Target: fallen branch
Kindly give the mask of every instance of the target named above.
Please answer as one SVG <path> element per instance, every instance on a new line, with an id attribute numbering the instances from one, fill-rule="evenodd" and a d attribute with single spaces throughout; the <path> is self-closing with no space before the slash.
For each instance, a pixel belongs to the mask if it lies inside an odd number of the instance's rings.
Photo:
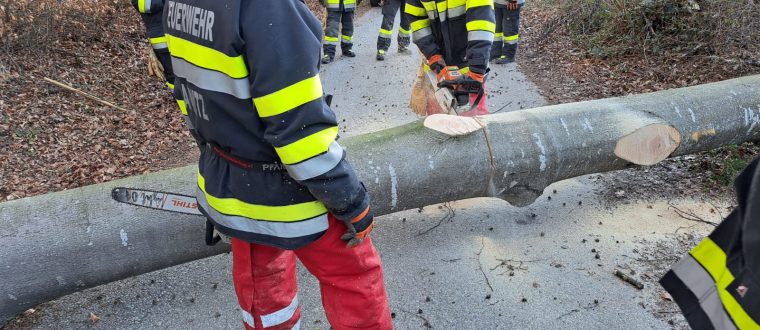
<path id="1" fill-rule="evenodd" d="M 124 111 L 129 111 L 126 109 L 121 107 L 92 95 L 68 85 L 54 80 L 46 77 L 45 76 L 44 80 L 60 87 L 76 93 L 102 104 L 116 109 Z"/>
<path id="2" fill-rule="evenodd" d="M 645 287 L 642 283 L 635 279 L 627 275 L 621 271 L 619 270 L 615 270 L 614 275 L 624 281 L 630 284 L 639 290 L 641 290 Z"/>
<path id="3" fill-rule="evenodd" d="M 481 247 L 478 253 L 476 253 L 477 257 L 478 264 L 478 268 L 482 274 L 488 287 L 492 293 L 494 291 L 486 274 L 484 270 L 483 269 L 482 264 L 480 260 L 480 256 L 484 248 L 484 238 L 482 238 L 481 241 Z"/>
<path id="4" fill-rule="evenodd" d="M 672 208 L 677 215 L 685 220 L 698 222 L 708 224 L 712 226 L 716 226 L 719 225 L 715 223 L 710 221 L 705 220 L 697 215 L 691 211 L 685 211 L 680 209 L 674 205 L 669 203 L 669 208 Z"/>
<path id="5" fill-rule="evenodd" d="M 440 226 L 444 221 L 452 219 L 455 215 L 454 211 L 450 206 L 448 202 L 443 204 L 444 207 L 447 208 L 448 212 L 445 216 L 441 218 L 437 224 L 423 231 L 419 232 L 416 236 L 420 236 L 425 234 Z"/>

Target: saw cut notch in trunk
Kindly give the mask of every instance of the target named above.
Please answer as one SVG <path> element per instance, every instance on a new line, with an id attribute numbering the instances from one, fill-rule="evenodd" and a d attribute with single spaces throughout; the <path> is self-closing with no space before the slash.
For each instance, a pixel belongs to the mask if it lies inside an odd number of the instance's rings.
<path id="1" fill-rule="evenodd" d="M 634 164 L 647 166 L 655 164 L 667 158 L 680 146 L 682 138 L 680 133 L 676 129 L 669 125 L 661 124 L 651 124 L 636 130 L 632 133 L 623 137 L 618 140 L 614 151 L 615 155 Z"/>

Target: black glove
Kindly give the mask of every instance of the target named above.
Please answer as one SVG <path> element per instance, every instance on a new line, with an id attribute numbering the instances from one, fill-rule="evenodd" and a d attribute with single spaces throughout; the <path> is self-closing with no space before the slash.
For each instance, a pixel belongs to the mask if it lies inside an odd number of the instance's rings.
<path id="1" fill-rule="evenodd" d="M 360 244 L 369 234 L 373 228 L 374 216 L 369 206 L 361 214 L 354 218 L 349 220 L 340 220 L 347 226 L 347 231 L 341 236 L 341 240 L 346 241 L 349 248 L 354 247 Z"/>

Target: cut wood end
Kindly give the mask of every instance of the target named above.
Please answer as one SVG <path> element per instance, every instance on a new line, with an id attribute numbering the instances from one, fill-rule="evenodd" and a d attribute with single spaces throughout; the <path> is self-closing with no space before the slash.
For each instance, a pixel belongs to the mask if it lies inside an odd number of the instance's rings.
<path id="1" fill-rule="evenodd" d="M 424 126 L 430 129 L 452 136 L 462 136 L 467 135 L 482 129 L 483 127 L 475 118 L 458 116 L 443 114 L 435 114 L 427 117 L 424 121 Z"/>
<path id="2" fill-rule="evenodd" d="M 682 140 L 681 134 L 676 129 L 671 126 L 663 124 L 652 124 L 638 129 L 632 133 L 618 140 L 614 152 L 618 157 L 638 165 L 653 165 L 665 159 L 677 149 Z"/>

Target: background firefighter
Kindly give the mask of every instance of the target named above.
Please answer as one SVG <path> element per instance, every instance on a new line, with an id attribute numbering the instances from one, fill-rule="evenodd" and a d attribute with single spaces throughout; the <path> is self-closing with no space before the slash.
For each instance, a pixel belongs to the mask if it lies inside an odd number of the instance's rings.
<path id="1" fill-rule="evenodd" d="M 200 208 L 219 232 L 231 237 L 233 260 L 233 278 L 244 325 L 248 329 L 291 329 L 299 327 L 300 314 L 295 275 L 295 257 L 299 258 L 307 269 L 319 279 L 326 314 L 333 329 L 392 329 L 380 258 L 368 235 L 374 226 L 368 195 L 345 157 L 345 152 L 336 141 L 338 130 L 335 115 L 324 100 L 318 67 L 321 42 L 321 24 L 300 0 L 241 1 L 240 0 L 167 1 L 164 16 L 166 38 L 176 76 L 175 94 L 181 94 L 186 102 L 190 120 L 195 126 L 201 149 L 198 170 L 196 197 Z"/>
<path id="2" fill-rule="evenodd" d="M 325 64 L 332 62 L 336 54 L 336 47 L 340 41 L 341 52 L 344 56 L 351 57 L 356 56 L 352 50 L 353 44 L 354 17 L 357 0 L 322 0 L 322 4 L 326 7 L 327 11 L 326 24 L 324 35 L 324 41 L 322 63 Z"/>
<path id="3" fill-rule="evenodd" d="M 492 48 L 491 57 L 498 64 L 504 64 L 514 62 L 519 38 L 519 29 L 520 13 L 521 9 L 524 5 L 525 0 L 494 0 L 495 8 L 496 29 L 495 37 Z"/>
<path id="4" fill-rule="evenodd" d="M 180 93 L 174 93 L 175 84 L 174 86 L 175 77 L 167 44 L 162 21 L 164 6 L 164 0 L 132 0 L 132 5 L 140 14 L 146 29 L 147 35 L 150 45 L 147 56 L 149 75 L 154 75 L 165 82 L 174 96 L 186 125 L 190 130 L 192 136 L 196 136 L 192 122 L 189 120 L 186 105 Z"/>
<path id="5" fill-rule="evenodd" d="M 164 33 L 162 22 L 162 16 L 164 0 L 132 0 L 132 5 L 140 14 L 147 32 L 147 37 L 151 45 L 151 49 L 148 53 L 148 64 L 149 72 L 166 81 L 169 88 L 173 90 L 174 86 L 174 76 L 169 53 Z"/>
<path id="6" fill-rule="evenodd" d="M 398 35 L 398 48 L 400 53 L 408 53 L 408 47 L 410 44 L 410 37 L 411 33 L 408 15 L 404 14 L 403 9 L 405 4 L 405 0 L 384 0 L 382 10 L 383 17 L 377 42 L 377 51 L 376 60 L 384 60 L 386 53 L 390 47 L 394 22 L 397 12 L 401 11 L 400 19 L 400 23 Z"/>
<path id="7" fill-rule="evenodd" d="M 493 0 L 437 0 L 433 1 L 407 0 L 405 11 L 410 19 L 414 42 L 419 48 L 427 60 L 428 67 L 437 73 L 439 82 L 457 88 L 464 86 L 477 89 L 479 93 L 470 94 L 470 104 L 475 105 L 473 109 L 459 115 L 471 116 L 488 114 L 484 85 L 495 28 L 494 7 Z M 450 74 L 457 69 L 461 74 Z M 457 75 L 456 79 L 450 78 Z"/>

